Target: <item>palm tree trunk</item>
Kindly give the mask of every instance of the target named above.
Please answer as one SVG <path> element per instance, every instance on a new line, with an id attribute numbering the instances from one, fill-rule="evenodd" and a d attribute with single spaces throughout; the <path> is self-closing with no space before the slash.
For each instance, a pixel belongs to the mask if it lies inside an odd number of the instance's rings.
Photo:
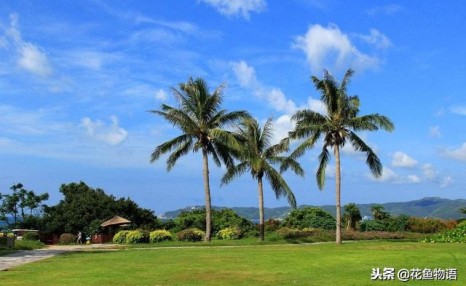
<path id="1" fill-rule="evenodd" d="M 259 209 L 259 227 L 260 241 L 264 241 L 265 235 L 264 216 L 264 208 L 263 189 L 263 185 L 262 178 L 258 178 L 258 189 Z"/>
<path id="2" fill-rule="evenodd" d="M 341 208 L 340 204 L 341 198 L 341 182 L 340 161 L 340 153 L 339 146 L 335 144 L 334 152 L 335 158 L 336 180 L 336 242 L 337 244 L 341 244 Z"/>
<path id="3" fill-rule="evenodd" d="M 209 242 L 211 239 L 211 234 L 212 230 L 211 224 L 212 226 L 211 206 L 211 202 L 210 187 L 209 177 L 208 158 L 207 151 L 203 149 L 202 151 L 203 155 L 203 172 L 204 188 L 205 196 L 206 218 L 206 226 L 205 237 L 204 241 Z"/>

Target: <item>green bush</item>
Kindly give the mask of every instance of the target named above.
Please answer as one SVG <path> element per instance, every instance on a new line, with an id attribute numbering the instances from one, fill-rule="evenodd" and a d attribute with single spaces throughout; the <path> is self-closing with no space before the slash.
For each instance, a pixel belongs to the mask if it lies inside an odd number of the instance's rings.
<path id="1" fill-rule="evenodd" d="M 408 231 L 416 232 L 421 233 L 435 233 L 448 229 L 451 225 L 449 221 L 439 220 L 441 219 L 427 218 L 421 218 L 411 217 L 408 221 Z"/>
<path id="2" fill-rule="evenodd" d="M 304 207 L 306 208 L 297 209 L 293 210 L 284 220 L 282 224 L 284 227 L 301 229 L 306 228 L 312 228 L 331 229 L 335 229 L 336 222 L 333 216 L 327 212 L 319 208 L 311 207 Z"/>
<path id="3" fill-rule="evenodd" d="M 19 240 L 15 241 L 15 245 L 14 249 L 19 250 L 31 250 L 43 248 L 45 245 L 45 244 L 37 240 L 33 241 L 34 240 L 27 240 L 21 239 L 23 240 Z"/>
<path id="4" fill-rule="evenodd" d="M 279 235 L 285 239 L 294 239 L 308 237 L 313 235 L 317 233 L 316 229 L 309 228 L 299 229 L 294 228 L 282 227 L 276 231 L 278 235 Z"/>
<path id="5" fill-rule="evenodd" d="M 76 235 L 69 233 L 64 233 L 60 235 L 59 239 L 59 243 L 62 244 L 71 244 L 76 243 L 77 238 Z"/>
<path id="6" fill-rule="evenodd" d="M 39 240 L 39 236 L 38 232 L 29 232 L 25 233 L 22 237 L 22 240 L 37 241 Z"/>
<path id="7" fill-rule="evenodd" d="M 121 230 L 123 231 L 120 231 L 114 235 L 113 240 L 114 243 L 118 243 L 120 244 L 125 243 L 127 234 L 131 231 L 125 230 Z"/>
<path id="8" fill-rule="evenodd" d="M 264 222 L 265 231 L 269 232 L 278 230 L 280 227 L 281 221 L 276 219 L 271 218 Z"/>
<path id="9" fill-rule="evenodd" d="M 466 222 L 461 222 L 463 223 L 458 224 L 456 228 L 449 230 L 444 231 L 441 233 L 434 235 L 423 240 L 421 241 L 423 242 L 438 243 L 466 243 Z"/>
<path id="10" fill-rule="evenodd" d="M 243 234 L 239 228 L 237 227 L 231 227 L 229 228 L 225 228 L 221 230 L 217 233 L 217 237 L 218 239 L 229 240 L 234 240 L 239 239 L 241 238 Z"/>
<path id="11" fill-rule="evenodd" d="M 126 234 L 125 243 L 131 244 L 136 243 L 145 243 L 149 242 L 149 232 L 145 230 L 134 230 L 130 231 Z"/>
<path id="12" fill-rule="evenodd" d="M 364 232 L 365 231 L 385 231 L 387 228 L 386 224 L 382 223 L 384 222 L 373 220 L 366 220 L 368 221 L 363 221 L 360 225 L 360 230 Z"/>
<path id="13" fill-rule="evenodd" d="M 172 235 L 169 231 L 165 230 L 157 230 L 150 232 L 149 238 L 151 243 L 155 243 L 165 241 L 169 241 L 173 240 L 173 236 Z"/>
<path id="14" fill-rule="evenodd" d="M 183 230 L 177 233 L 177 236 L 178 240 L 183 241 L 201 241 L 203 240 L 205 236 L 205 232 L 200 230 L 196 228 L 188 228 L 190 229 Z"/>

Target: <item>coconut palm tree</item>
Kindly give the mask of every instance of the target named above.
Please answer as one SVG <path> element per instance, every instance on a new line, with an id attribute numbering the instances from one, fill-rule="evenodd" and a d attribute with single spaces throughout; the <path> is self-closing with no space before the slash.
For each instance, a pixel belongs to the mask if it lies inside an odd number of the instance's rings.
<path id="1" fill-rule="evenodd" d="M 355 203 L 350 203 L 345 206 L 344 207 L 344 217 L 347 223 L 347 227 L 346 225 L 347 230 L 355 230 L 356 228 L 357 222 L 361 221 L 362 217 L 359 209 Z"/>
<path id="2" fill-rule="evenodd" d="M 172 139 L 157 146 L 151 156 L 151 162 L 158 160 L 162 154 L 171 153 L 167 160 L 167 170 L 170 171 L 179 158 L 191 151 L 196 152 L 201 150 L 203 161 L 203 174 L 206 214 L 206 232 L 205 241 L 210 241 L 212 232 L 211 198 L 209 176 L 209 164 L 208 156 L 210 155 L 216 165 L 219 166 L 223 163 L 227 166 L 233 165 L 233 160 L 230 147 L 234 145 L 234 140 L 230 142 L 230 132 L 223 129 L 226 125 L 234 123 L 249 116 L 246 111 L 227 112 L 227 110 L 221 109 L 223 84 L 216 88 L 213 93 L 210 93 L 206 82 L 201 77 L 194 80 L 191 78 L 185 83 L 181 83 L 178 89 L 172 88 L 179 105 L 177 109 L 162 103 L 161 110 L 152 110 L 148 111 L 161 116 L 166 120 L 181 130 L 182 134 Z"/>
<path id="3" fill-rule="evenodd" d="M 262 129 L 256 120 L 250 118 L 242 121 L 238 127 L 235 136 L 239 143 L 240 148 L 237 157 L 240 162 L 236 165 L 229 168 L 222 179 L 222 184 L 226 184 L 247 171 L 249 171 L 258 184 L 260 240 L 264 241 L 264 208 L 263 181 L 264 177 L 269 183 L 277 198 L 282 197 L 286 197 L 290 205 L 296 209 L 296 200 L 293 193 L 279 171 L 276 170 L 273 165 L 278 163 L 284 166 L 281 171 L 285 171 L 289 167 L 297 174 L 303 176 L 304 172 L 298 162 L 291 158 L 287 158 L 279 155 L 288 150 L 287 144 L 279 144 L 271 145 L 271 140 L 273 135 L 272 124 L 272 119 L 268 119 Z"/>
<path id="4" fill-rule="evenodd" d="M 347 96 L 347 86 L 351 77 L 354 73 L 350 68 L 346 73 L 340 85 L 329 72 L 325 70 L 323 80 L 314 76 L 311 78 L 316 88 L 321 94 L 321 100 L 324 104 L 326 108 L 326 115 L 309 110 L 301 110 L 295 113 L 292 118 L 296 123 L 295 129 L 289 133 L 289 138 L 294 139 L 305 139 L 290 156 L 296 158 L 304 154 L 305 151 L 313 147 L 319 138 L 323 135 L 323 145 L 322 150 L 319 156 L 319 165 L 316 175 L 317 182 L 319 189 L 323 189 L 325 182 L 325 170 L 330 158 L 329 148 L 333 149 L 335 160 L 336 182 L 336 242 L 341 244 L 341 231 L 340 227 L 341 219 L 340 197 L 341 185 L 340 158 L 340 152 L 348 140 L 355 150 L 365 152 L 367 157 L 366 162 L 375 177 L 380 177 L 382 173 L 382 164 L 373 150 L 355 133 L 359 131 L 375 131 L 379 129 L 390 131 L 394 130 L 394 125 L 388 117 L 377 114 L 358 116 L 360 102 L 358 96 Z"/>
<path id="5" fill-rule="evenodd" d="M 372 206 L 371 207 L 370 209 L 374 220 L 381 221 L 386 219 L 390 217 L 390 214 L 384 210 L 386 209 L 381 205 L 377 204 Z"/>

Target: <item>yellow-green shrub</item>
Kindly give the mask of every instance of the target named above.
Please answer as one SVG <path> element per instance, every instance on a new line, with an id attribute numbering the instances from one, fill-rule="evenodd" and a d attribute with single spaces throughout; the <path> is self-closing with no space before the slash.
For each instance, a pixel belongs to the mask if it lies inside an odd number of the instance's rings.
<path id="1" fill-rule="evenodd" d="M 181 231 L 177 233 L 177 236 L 178 240 L 183 241 L 199 241 L 203 240 L 205 236 L 205 232 L 196 228 L 190 228 Z"/>
<path id="2" fill-rule="evenodd" d="M 151 232 L 150 233 L 149 238 L 151 243 L 155 243 L 165 241 L 169 241 L 173 240 L 173 236 L 169 231 L 165 230 L 156 230 Z"/>
<path id="3" fill-rule="evenodd" d="M 125 230 L 121 230 L 123 231 L 120 231 L 114 235 L 113 240 L 114 243 L 125 243 L 126 239 L 126 235 L 131 231 Z"/>
<path id="4" fill-rule="evenodd" d="M 242 237 L 242 233 L 240 229 L 237 227 L 228 227 L 230 228 L 225 228 L 221 230 L 217 233 L 217 237 L 218 239 L 231 240 L 239 239 Z"/>
<path id="5" fill-rule="evenodd" d="M 133 231 L 129 231 L 126 235 L 125 243 L 131 244 L 132 243 L 145 243 L 149 242 L 149 232 L 144 230 L 131 230 Z"/>

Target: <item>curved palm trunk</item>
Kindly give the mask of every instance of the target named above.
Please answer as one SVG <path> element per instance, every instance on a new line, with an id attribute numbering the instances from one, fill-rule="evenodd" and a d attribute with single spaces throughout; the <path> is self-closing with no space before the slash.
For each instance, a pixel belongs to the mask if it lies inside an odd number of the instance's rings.
<path id="1" fill-rule="evenodd" d="M 205 196 L 206 218 L 206 226 L 205 237 L 204 241 L 209 242 L 211 239 L 211 227 L 212 223 L 211 208 L 211 203 L 210 186 L 209 177 L 208 158 L 207 151 L 203 149 L 202 154 L 203 152 L 203 172 L 204 188 Z"/>
<path id="2" fill-rule="evenodd" d="M 336 178 L 336 242 L 337 244 L 341 244 L 341 209 L 340 205 L 341 197 L 341 183 L 340 162 L 340 152 L 339 147 L 337 144 L 334 149 L 335 160 Z"/>
<path id="3" fill-rule="evenodd" d="M 265 235 L 264 216 L 264 208 L 263 189 L 263 184 L 261 176 L 259 179 L 258 177 L 258 188 L 259 208 L 259 225 L 260 241 L 264 241 Z"/>

